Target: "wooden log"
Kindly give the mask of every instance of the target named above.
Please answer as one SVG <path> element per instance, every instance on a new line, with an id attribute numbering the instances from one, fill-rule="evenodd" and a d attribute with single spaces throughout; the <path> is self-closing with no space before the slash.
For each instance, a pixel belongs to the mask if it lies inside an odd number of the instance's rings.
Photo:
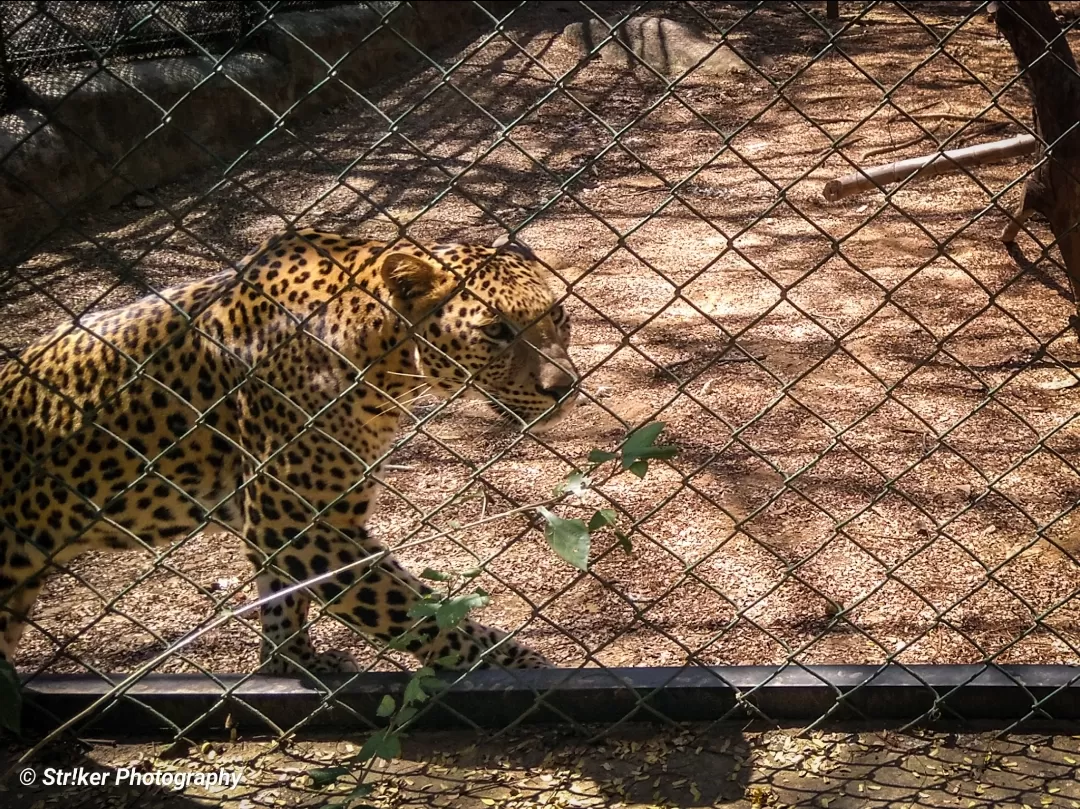
<path id="1" fill-rule="evenodd" d="M 824 199 L 831 202 L 888 184 L 898 182 L 912 176 L 912 182 L 943 174 L 958 172 L 964 168 L 994 162 L 1038 151 L 1039 142 L 1033 135 L 1021 135 L 1009 139 L 972 146 L 899 161 L 862 170 L 827 182 L 823 190 Z"/>

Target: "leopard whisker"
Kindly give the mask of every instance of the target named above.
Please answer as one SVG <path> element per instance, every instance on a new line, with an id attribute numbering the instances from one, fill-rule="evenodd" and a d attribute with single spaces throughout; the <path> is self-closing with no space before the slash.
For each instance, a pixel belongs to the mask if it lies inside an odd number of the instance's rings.
<path id="1" fill-rule="evenodd" d="M 408 406 L 422 398 L 430 391 L 430 385 L 419 385 L 405 392 L 407 394 L 419 389 L 425 388 L 409 398 L 400 398 L 392 400 L 385 405 L 377 412 L 364 422 L 362 426 L 368 424 L 372 421 L 397 409 L 403 412 L 408 412 Z"/>

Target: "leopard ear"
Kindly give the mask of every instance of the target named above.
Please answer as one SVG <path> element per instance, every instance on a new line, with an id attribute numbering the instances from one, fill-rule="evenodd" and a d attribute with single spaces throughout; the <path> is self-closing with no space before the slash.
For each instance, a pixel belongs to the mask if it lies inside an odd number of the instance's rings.
<path id="1" fill-rule="evenodd" d="M 514 252 L 531 261 L 535 261 L 537 257 L 533 250 L 518 237 L 511 241 L 509 234 L 503 234 L 491 244 L 496 250 Z"/>
<path id="2" fill-rule="evenodd" d="M 492 246 L 497 249 L 516 253 L 529 261 L 539 262 L 556 271 L 566 269 L 569 265 L 558 257 L 544 252 L 535 251 L 517 237 L 512 242 L 508 234 L 503 234 L 494 241 Z"/>
<path id="3" fill-rule="evenodd" d="M 394 252 L 384 256 L 381 266 L 382 278 L 392 294 L 403 300 L 413 300 L 431 294 L 439 286 L 441 275 L 436 267 L 416 256 L 405 252 Z"/>

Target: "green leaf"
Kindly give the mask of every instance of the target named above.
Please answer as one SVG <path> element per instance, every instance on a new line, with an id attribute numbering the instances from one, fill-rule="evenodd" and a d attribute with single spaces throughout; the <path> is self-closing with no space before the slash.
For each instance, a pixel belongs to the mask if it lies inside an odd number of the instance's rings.
<path id="1" fill-rule="evenodd" d="M 574 471 L 568 475 L 564 481 L 556 487 L 554 494 L 558 496 L 562 494 L 581 495 L 588 489 L 591 482 L 585 474 L 579 471 Z"/>
<path id="2" fill-rule="evenodd" d="M 458 665 L 461 660 L 461 655 L 457 653 L 452 653 L 436 659 L 434 662 L 438 665 L 444 668 L 452 668 Z"/>
<path id="3" fill-rule="evenodd" d="M 419 618 L 424 618 L 431 617 L 437 614 L 443 603 L 443 596 L 434 593 L 425 596 L 419 601 L 411 607 L 407 613 L 408 617 Z"/>
<path id="4" fill-rule="evenodd" d="M 600 464 L 612 460 L 618 457 L 618 454 L 595 449 L 589 452 L 588 458 L 589 462 Z"/>
<path id="5" fill-rule="evenodd" d="M 427 580 L 442 582 L 452 579 L 450 575 L 430 568 L 426 568 L 421 572 L 420 577 Z"/>
<path id="6" fill-rule="evenodd" d="M 633 433 L 627 438 L 622 447 L 622 465 L 624 469 L 629 469 L 639 477 L 644 477 L 644 472 L 638 473 L 633 466 L 641 460 L 653 458 L 658 459 L 671 458 L 678 454 L 678 448 L 670 445 L 654 446 L 654 442 L 666 426 L 665 422 L 653 422 L 641 428 Z"/>
<path id="7" fill-rule="evenodd" d="M 539 512 L 546 521 L 545 536 L 549 544 L 558 555 L 573 566 L 583 571 L 587 571 L 590 545 L 590 537 L 588 529 L 584 522 L 578 519 L 568 520 L 561 518 L 544 508 L 539 508 Z"/>
<path id="8" fill-rule="evenodd" d="M 625 467 L 633 474 L 640 479 L 644 479 L 648 471 L 648 465 L 647 461 L 637 460 Z"/>
<path id="9" fill-rule="evenodd" d="M 471 610 L 484 607 L 489 603 L 490 599 L 487 593 L 478 588 L 475 593 L 446 600 L 438 609 L 435 615 L 437 626 L 442 629 L 456 627 L 467 615 Z"/>
<path id="10" fill-rule="evenodd" d="M 390 716 L 394 712 L 396 705 L 394 698 L 391 695 L 387 694 L 381 700 L 376 712 L 377 716 L 382 717 Z"/>
<path id="11" fill-rule="evenodd" d="M 418 713 L 419 709 L 410 705 L 406 705 L 400 709 L 396 718 L 397 725 L 402 725 L 407 722 Z"/>
<path id="12" fill-rule="evenodd" d="M 422 679 L 414 676 L 407 684 L 402 698 L 405 705 L 409 705 L 415 703 L 422 703 L 428 699 L 428 695 L 423 688 Z"/>
<path id="13" fill-rule="evenodd" d="M 13 665 L 6 660 L 0 660 L 0 728 L 4 729 L 17 736 L 21 736 L 22 693 L 20 681 Z"/>
<path id="14" fill-rule="evenodd" d="M 622 447 L 622 452 L 624 456 L 638 457 L 641 452 L 652 447 L 656 439 L 662 432 L 667 425 L 663 422 L 653 422 L 640 428 L 628 436 Z"/>
<path id="15" fill-rule="evenodd" d="M 616 523 L 617 515 L 615 509 L 602 509 L 595 512 L 590 521 L 587 528 L 590 533 L 594 532 L 608 526 L 612 526 Z"/>
<path id="16" fill-rule="evenodd" d="M 449 686 L 435 675 L 411 679 L 407 684 L 403 697 L 403 704 L 409 706 L 414 713 L 416 709 L 411 706 L 427 701 L 431 695 L 436 694 Z M 402 707 L 402 712 L 406 709 Z"/>
<path id="17" fill-rule="evenodd" d="M 439 692 L 449 688 L 449 684 L 436 677 L 424 679 L 422 685 L 426 693 L 430 695 L 439 693 Z"/>
<path id="18" fill-rule="evenodd" d="M 438 677 L 435 669 L 429 666 L 425 666 L 415 673 L 414 678 L 418 685 L 426 694 L 430 695 L 438 692 L 449 686 Z M 456 655 L 452 654 L 440 659 L 441 660 L 453 658 Z M 484 596 L 488 598 L 488 594 L 481 591 Z"/>
<path id="19" fill-rule="evenodd" d="M 417 618 L 426 618 L 436 615 L 441 605 L 422 602 L 418 602 L 411 607 L 407 613 L 408 617 Z"/>
<path id="20" fill-rule="evenodd" d="M 379 743 L 379 739 L 383 731 L 379 731 L 368 738 L 363 745 L 360 750 L 356 755 L 356 759 L 361 762 L 368 761 L 376 755 L 376 749 Z"/>
<path id="21" fill-rule="evenodd" d="M 652 447 L 642 451 L 638 456 L 640 459 L 666 459 L 674 457 L 679 454 L 679 448 L 671 445 L 664 445 L 660 446 Z"/>
<path id="22" fill-rule="evenodd" d="M 482 574 L 482 569 L 478 568 L 473 568 L 462 572 L 460 575 L 466 579 L 471 579 L 476 577 Z"/>
<path id="23" fill-rule="evenodd" d="M 376 732 L 369 737 L 357 755 L 358 760 L 365 761 L 375 757 L 390 760 L 400 756 L 401 750 L 400 737 L 396 731 L 387 728 Z"/>
<path id="24" fill-rule="evenodd" d="M 408 651 L 409 644 L 415 640 L 423 640 L 416 632 L 409 630 L 393 638 L 387 642 L 387 647 L 392 650 L 399 651 Z"/>
<path id="25" fill-rule="evenodd" d="M 627 535 L 616 529 L 615 534 L 621 549 L 628 555 L 632 554 L 632 550 L 633 550 L 631 541 Z"/>
<path id="26" fill-rule="evenodd" d="M 401 753 L 401 747 L 400 738 L 398 734 L 385 733 L 379 741 L 375 752 L 375 756 L 388 761 L 400 757 Z"/>
<path id="27" fill-rule="evenodd" d="M 335 766 L 337 767 L 314 769 L 306 773 L 312 778 L 312 785 L 316 788 L 322 788 L 333 784 L 341 777 L 350 774 L 350 769 L 342 766 Z"/>

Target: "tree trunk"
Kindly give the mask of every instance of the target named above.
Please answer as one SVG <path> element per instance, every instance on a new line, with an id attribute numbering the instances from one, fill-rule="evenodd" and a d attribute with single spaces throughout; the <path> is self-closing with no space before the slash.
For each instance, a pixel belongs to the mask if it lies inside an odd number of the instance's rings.
<path id="1" fill-rule="evenodd" d="M 1046 0 L 1003 0 L 996 4 L 995 15 L 997 26 L 1011 46 L 1032 92 L 1037 133 L 1046 145 L 1045 161 L 1033 171 L 1024 185 L 1021 207 L 1002 238 L 1009 242 L 1032 211 L 1047 217 L 1059 247 L 1072 289 L 1074 305 L 1080 306 L 1080 233 L 1076 230 L 1080 222 L 1080 78 L 1077 74 L 1077 64 L 1063 33 Z M 1069 320 L 1080 335 L 1080 318 L 1075 313 Z"/>

